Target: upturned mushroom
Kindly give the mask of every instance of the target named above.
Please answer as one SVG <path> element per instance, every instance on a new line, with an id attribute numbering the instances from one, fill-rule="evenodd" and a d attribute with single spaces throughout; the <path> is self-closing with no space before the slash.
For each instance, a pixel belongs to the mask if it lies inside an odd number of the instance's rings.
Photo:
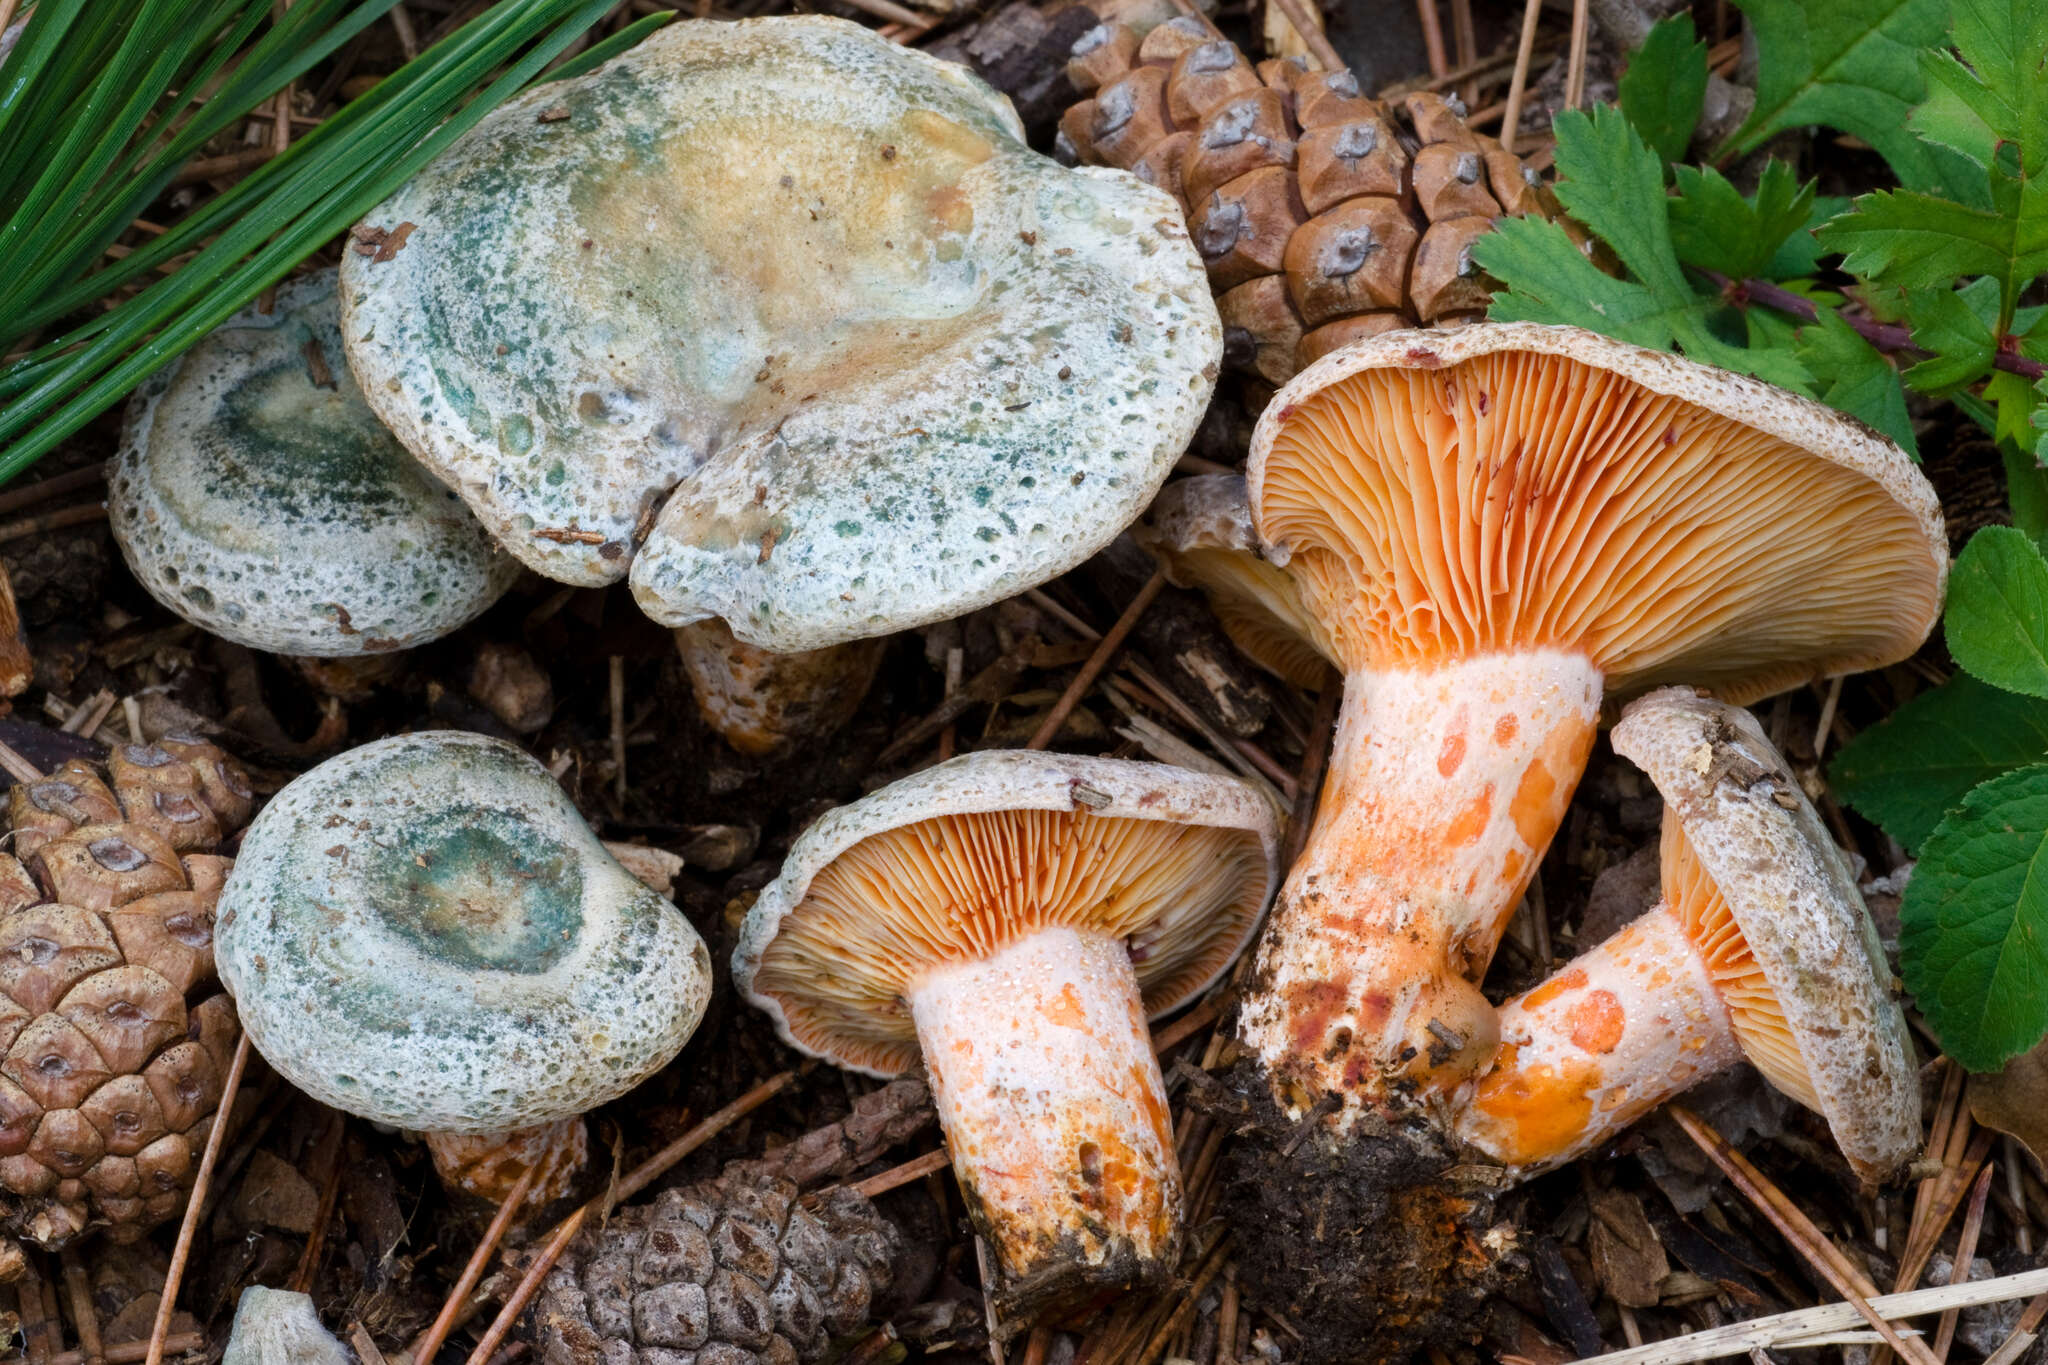
<path id="1" fill-rule="evenodd" d="M 613 860 L 545 769 L 511 744 L 446 730 L 383 739 L 333 758 L 287 785 L 252 823 L 221 899 L 215 938 L 218 966 L 256 1051 L 298 1088 L 342 1111 L 427 1134 L 444 1178 L 483 1197 L 502 1199 L 527 1168 L 538 1170 L 529 1202 L 541 1205 L 567 1192 L 585 1153 L 581 1115 L 630 1089 L 670 1060 L 695 1030 L 712 986 L 708 953 L 687 919 Z"/>
<path id="2" fill-rule="evenodd" d="M 269 313 L 255 306 L 236 315 L 142 385 L 129 402 L 122 444 L 109 476 L 109 515 L 116 540 L 135 578 L 166 608 L 210 632 L 246 646 L 291 655 L 334 657 L 373 655 L 417 645 L 453 631 L 495 603 L 519 574 L 518 561 L 502 553 L 457 497 L 416 463 L 373 415 L 343 359 L 334 278 L 326 273 L 282 286 Z"/>
<path id="3" fill-rule="evenodd" d="M 1230 640 L 1255 664 L 1304 689 L 1319 689 L 1329 677 L 1333 650 L 1323 639 L 1320 623 L 1304 607 L 1299 589 L 1287 571 L 1266 561 L 1259 551 L 1242 475 L 1198 475 L 1168 483 L 1133 534 L 1159 560 L 1174 585 L 1200 589 Z"/>
<path id="4" fill-rule="evenodd" d="M 1139 514 L 1193 434 L 1221 360 L 1221 327 L 1172 198 L 1120 171 L 1066 168 L 1029 150 L 1010 104 L 966 71 L 843 20 L 808 16 L 673 24 L 589 74 L 544 86 L 502 105 L 366 219 L 342 265 L 343 334 L 369 400 L 409 450 L 456 488 L 504 545 L 537 571 L 570 584 L 628 579 L 643 610 L 668 626 L 721 617 L 741 642 L 791 653 L 953 617 L 1076 566 Z"/>
<path id="5" fill-rule="evenodd" d="M 1445 332 L 1392 332 L 1324 357 L 1284 387 L 1257 424 L 1247 482 L 1266 557 L 1287 567 L 1346 673 L 1344 701 L 1316 821 L 1264 934 L 1240 1026 L 1283 1116 L 1320 1107 L 1339 1143 L 1366 1110 L 1394 1112 L 1450 1094 L 1490 1065 L 1498 1038 L 1495 1012 L 1476 985 L 1582 771 L 1603 699 L 1683 680 L 1735 702 L 1905 657 L 1923 640 L 1940 610 L 1948 558 L 1936 496 L 1900 449 L 1858 422 L 1761 382 L 1568 327 L 1488 323 Z"/>
<path id="6" fill-rule="evenodd" d="M 748 916 L 734 960 L 734 980 L 795 1048 L 873 1076 L 894 1076 L 923 1059 L 970 1215 L 994 1251 L 996 1308 L 1012 1324 L 1109 1289 L 1158 1284 L 1171 1271 L 1181 1239 L 1180 1184 L 1164 1087 L 1144 1021 L 1184 1003 L 1216 979 L 1248 940 L 1275 881 L 1276 824 L 1269 805 L 1247 784 L 1155 764 L 1026 752 L 983 752 L 950 760 L 825 815 L 803 834 Z"/>
<path id="7" fill-rule="evenodd" d="M 1662 901 L 1548 980 L 1501 1006 L 1501 1051 L 1456 1123 L 1457 1136 L 1503 1164 L 1531 1174 L 1580 1155 L 1694 1084 L 1747 1058 L 1779 1090 L 1825 1118 L 1854 1171 L 1872 1185 L 1895 1175 L 1920 1145 L 1919 1094 L 1914 1057 L 1882 946 L 1848 867 L 1800 786 L 1749 712 L 1671 687 L 1632 702 L 1612 732 L 1614 748 L 1646 770 L 1667 802 L 1660 841 Z"/>

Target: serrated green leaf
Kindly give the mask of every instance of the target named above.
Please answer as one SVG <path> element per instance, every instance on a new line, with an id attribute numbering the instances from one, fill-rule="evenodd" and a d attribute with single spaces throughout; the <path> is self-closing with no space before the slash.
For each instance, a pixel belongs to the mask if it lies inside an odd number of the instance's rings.
<path id="1" fill-rule="evenodd" d="M 2031 696 L 2048 697 L 2048 560 L 2025 533 L 2012 527 L 1987 527 L 1974 534 L 1953 567 L 1944 614 L 1944 630 L 1951 654 L 1962 667 L 1992 685 Z"/>
<path id="2" fill-rule="evenodd" d="M 1696 41 L 1691 14 L 1682 12 L 1653 24 L 1640 47 L 1632 54 L 1618 84 L 1618 102 L 1625 116 L 1663 160 L 1675 163 L 1683 158 L 1701 114 L 1708 76 L 1706 43 Z"/>
<path id="3" fill-rule="evenodd" d="M 2008 301 L 2015 300 L 2019 289 L 2048 269 L 2048 179 L 2022 185 L 2007 178 L 2001 185 L 1994 170 L 1994 197 L 2002 206 L 1997 210 L 1977 209 L 1922 193 L 1881 191 L 1858 198 L 1850 212 L 1823 226 L 1817 234 L 1824 246 L 1845 254 L 1844 268 L 1875 283 L 1910 288 L 1949 287 L 1960 277 L 1987 276 L 1998 280 Z"/>
<path id="4" fill-rule="evenodd" d="M 2007 502 L 2012 514 L 2013 525 L 2027 535 L 2048 555 L 2048 471 L 2024 444 L 2002 440 L 1999 447 L 2007 484 Z"/>
<path id="5" fill-rule="evenodd" d="M 2035 764 L 2006 773 L 1973 789 L 1927 838 L 1902 902 L 1900 943 L 1904 981 L 1948 1054 L 1970 1071 L 1989 1071 L 2034 1045 L 2048 1030 L 2048 764 Z"/>
<path id="6" fill-rule="evenodd" d="M 1687 266 L 1714 271 L 1738 280 L 1770 273 L 1774 260 L 1795 235 L 1807 238 L 1803 266 L 1792 274 L 1810 273 L 1820 248 L 1801 230 L 1809 226 L 1815 197 L 1812 183 L 1801 186 L 1791 168 L 1781 161 L 1766 162 L 1755 196 L 1745 197 L 1715 169 L 1674 166 L 1677 194 L 1666 201 L 1670 234 L 1678 259 Z"/>
<path id="7" fill-rule="evenodd" d="M 1831 766 L 1829 776 L 1837 795 L 1912 852 L 1919 848 L 1946 813 L 1960 806 L 1968 792 L 1983 782 L 2025 765 L 2048 760 L 2048 702 L 1999 689 L 1960 673 L 1946 683 L 1915 698 L 1846 744 Z"/>
<path id="8" fill-rule="evenodd" d="M 1829 405 L 1854 416 L 1891 438 L 1918 460 L 1919 454 L 1899 374 L 1889 360 L 1833 311 L 1821 312 L 1818 321 L 1799 331 L 1798 358 L 1817 378 L 1821 390 L 1816 396 Z M 1764 310 L 1750 309 L 1752 317 Z"/>
<path id="9" fill-rule="evenodd" d="M 1916 60 L 1921 51 L 1939 46 L 1948 25 L 1948 0 L 1759 0 L 1736 0 L 1749 19 L 1760 59 L 1756 105 L 1750 117 L 1730 138 L 1726 150 L 1745 154 L 1784 129 L 1820 123 L 1852 134 L 1878 149 L 1905 185 L 1931 189 L 1942 183 L 1942 174 L 1927 145 L 1907 127 L 1908 115 L 1925 96 L 1925 81 Z"/>
<path id="10" fill-rule="evenodd" d="M 2031 421 L 2036 407 L 2036 395 L 2025 377 L 2003 371 L 1992 372 L 1982 391 L 1983 399 L 1992 406 L 1995 416 L 1992 432 L 1995 441 L 2025 449 L 2032 440 Z"/>
<path id="11" fill-rule="evenodd" d="M 1716 334 L 1711 318 L 1724 307 L 1717 296 L 1697 292 L 1684 274 L 1671 243 L 1660 162 L 1617 109 L 1602 106 L 1589 115 L 1571 111 L 1556 119 L 1558 195 L 1572 215 L 1611 247 L 1632 278 L 1618 281 L 1595 268 L 1556 224 L 1534 219 L 1505 219 L 1473 245 L 1475 260 L 1506 287 L 1495 295 L 1488 315 L 1496 320 L 1527 320 L 1578 325 L 1647 347 L 1684 350 L 1693 359 L 1752 374 L 1787 387 L 1805 389 L 1812 380 L 1790 351 L 1750 351 Z"/>
<path id="12" fill-rule="evenodd" d="M 2048 86 L 2043 83 L 2043 63 L 2048 57 L 2048 9 L 2034 0 L 1953 0 L 1954 19 L 1953 40 L 1961 59 L 1945 51 L 1923 54 L 1922 67 L 1929 84 L 1929 101 L 1913 116 L 1914 129 L 1988 168 L 1999 142 L 2019 143 L 2026 150 L 2029 173 L 2037 173 L 2048 160 Z"/>
<path id="13" fill-rule="evenodd" d="M 1915 343 L 1933 354 L 1930 359 L 1914 365 L 1906 373 L 1906 381 L 1921 392 L 1938 393 L 1979 379 L 1989 371 L 1997 345 L 1996 331 L 2001 298 L 1996 280 L 1980 278 L 1961 289 L 1914 291 L 1908 295 L 1907 316 Z"/>

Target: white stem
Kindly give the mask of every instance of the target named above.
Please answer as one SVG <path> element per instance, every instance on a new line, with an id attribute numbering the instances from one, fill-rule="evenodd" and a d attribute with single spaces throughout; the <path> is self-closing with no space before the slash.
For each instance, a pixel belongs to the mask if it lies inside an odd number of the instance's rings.
<path id="1" fill-rule="evenodd" d="M 1005 1317 L 1166 1276 L 1179 1245 L 1181 1192 L 1163 1080 L 1150 1044 L 1135 974 L 1122 942 L 1102 935 L 1055 927 L 1039 931 L 980 960 L 934 968 L 912 987 L 910 1001 L 940 1120 L 971 1215 L 1002 1266 Z"/>
<path id="2" fill-rule="evenodd" d="M 1281 1102 L 1298 1113 L 1329 1093 L 1345 1100 L 1342 1121 L 1385 1103 L 1401 1084 L 1446 1094 L 1492 1061 L 1495 1012 L 1476 989 L 1509 918 L 1556 829 L 1594 739 L 1602 676 L 1583 655 L 1542 650 L 1472 657 L 1426 672 L 1362 672 L 1349 675 L 1327 780 L 1307 846 L 1289 877 L 1261 945 L 1258 974 L 1242 1012 L 1244 1036 L 1265 1064 Z"/>

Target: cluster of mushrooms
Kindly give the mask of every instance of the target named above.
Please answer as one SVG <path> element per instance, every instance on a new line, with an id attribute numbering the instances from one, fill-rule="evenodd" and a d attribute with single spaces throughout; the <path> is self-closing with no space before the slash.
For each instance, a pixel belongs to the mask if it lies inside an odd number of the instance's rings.
<path id="1" fill-rule="evenodd" d="M 1211 396 L 1225 337 L 1176 203 L 1124 171 L 1063 167 L 1028 150 L 1009 104 L 964 71 L 842 21 L 677 22 L 605 66 L 506 103 L 355 229 L 338 278 L 306 279 L 224 326 L 136 395 L 113 485 L 113 525 L 135 574 L 165 605 L 226 638 L 291 655 L 363 656 L 412 647 L 474 619 L 526 568 L 569 585 L 626 581 L 647 615 L 674 628 L 703 712 L 738 747 L 759 751 L 835 724 L 857 706 L 884 636 L 1008 597 L 1076 566 L 1134 523 L 1177 581 L 1201 587 L 1248 656 L 1306 687 L 1343 676 L 1334 752 L 1302 857 L 1281 868 L 1279 814 L 1247 783 L 1156 764 L 1031 752 L 976 752 L 928 768 L 816 820 L 747 915 L 733 981 L 798 1050 L 877 1077 L 924 1065 L 1005 1319 L 1021 1320 L 1170 1275 L 1183 1237 L 1173 1131 L 1146 1023 L 1209 989 L 1258 938 L 1238 1004 L 1249 1113 L 1342 1182 L 1353 1146 L 1399 1129 L 1524 1177 L 1580 1155 L 1683 1089 L 1743 1059 L 1828 1121 L 1856 1172 L 1880 1181 L 1912 1154 L 1919 1104 L 1895 987 L 1843 854 L 1742 704 L 1811 679 L 1893 662 L 1917 648 L 1939 613 L 1948 559 L 1935 496 L 1898 448 L 1843 416 L 1758 382 L 1566 328 L 1502 323 L 1388 333 L 1336 349 L 1291 380 L 1259 419 L 1246 476 L 1165 482 Z M 217 961 L 256 1049 L 294 1084 L 339 1109 L 428 1134 L 450 1178 L 499 1196 L 530 1169 L 536 1202 L 566 1190 L 585 1153 L 580 1116 L 659 1070 L 691 1036 L 713 985 L 707 949 L 677 909 L 619 867 L 541 765 L 508 743 L 429 731 L 349 750 L 288 785 L 251 825 L 219 906 Z M 1632 696 L 1612 739 L 1665 796 L 1661 901 L 1539 987 L 1497 1006 L 1478 985 L 1585 766 L 1605 705 Z"/>

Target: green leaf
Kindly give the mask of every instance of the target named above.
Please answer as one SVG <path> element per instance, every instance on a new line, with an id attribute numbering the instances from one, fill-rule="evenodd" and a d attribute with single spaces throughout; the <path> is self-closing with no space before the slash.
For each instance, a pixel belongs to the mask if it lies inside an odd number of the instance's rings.
<path id="1" fill-rule="evenodd" d="M 2034 1045 L 2048 1030 L 2048 764 L 2033 764 L 1994 778 L 1968 793 L 1960 809 L 1943 818 L 1926 841 L 1902 902 L 1900 943 L 1904 981 L 1948 1054 L 1970 1071 L 1989 1071 Z"/>
<path id="2" fill-rule="evenodd" d="M 1774 259 L 1796 236 L 1805 238 L 1805 261 L 1791 275 L 1811 273 L 1819 245 L 1801 231 L 1810 224 L 1815 195 L 1812 183 L 1801 186 L 1790 167 L 1775 159 L 1765 164 L 1755 196 L 1745 198 L 1718 170 L 1683 165 L 1674 167 L 1677 195 L 1667 201 L 1670 233 L 1677 256 L 1686 266 L 1715 271 L 1736 280 L 1772 274 Z"/>
<path id="3" fill-rule="evenodd" d="M 2048 555 L 2048 467 L 2021 445 L 2002 440 L 1999 447 L 2007 483 L 2007 500 L 2014 526 L 2023 532 Z"/>
<path id="4" fill-rule="evenodd" d="M 1933 353 L 1932 358 L 1912 366 L 1906 373 L 1907 382 L 1922 392 L 1937 393 L 1977 380 L 1990 370 L 1997 345 L 1996 333 L 2001 297 L 1996 281 L 1980 277 L 1961 289 L 1914 291 L 1908 295 L 1907 316 L 1915 343 Z"/>
<path id="5" fill-rule="evenodd" d="M 2048 156 L 2048 84 L 2044 84 L 2042 66 L 2048 54 L 2048 9 L 2034 0 L 1954 0 L 1953 40 L 1961 58 L 1946 51 L 1922 53 L 1921 65 L 1929 85 L 1929 100 L 1913 115 L 1912 126 L 1923 135 L 1968 157 L 1979 166 L 1989 169 L 1997 143 L 2017 142 L 2027 149 L 2030 169 L 2038 170 Z"/>
<path id="6" fill-rule="evenodd" d="M 1946 813 L 1959 807 L 1970 790 L 1987 780 L 2048 757 L 2048 702 L 2000 690 L 1963 673 L 1910 701 L 1875 726 L 1860 733 L 1845 746 L 1831 765 L 1829 777 L 1839 797 L 1879 825 L 1910 852 L 1918 849 Z"/>
<path id="7" fill-rule="evenodd" d="M 1832 310 L 1820 312 L 1819 320 L 1799 331 L 1798 358 L 1818 379 L 1820 400 L 1859 419 L 1891 438 L 1918 460 L 1917 442 L 1906 404 L 1900 376 L 1890 361 Z M 1752 318 L 1765 310 L 1752 308 Z"/>
<path id="8" fill-rule="evenodd" d="M 1906 125 L 1912 108 L 1924 98 L 1926 86 L 1917 59 L 1921 51 L 1940 46 L 1948 24 L 1948 0 L 1736 0 L 1749 19 L 1759 56 L 1756 105 L 1750 117 L 1730 138 L 1726 150 L 1745 154 L 1785 129 L 1820 123 L 1850 133 L 1876 148 L 1906 185 L 1930 189 L 1942 183 L 1941 170 L 1928 148 Z"/>
<path id="9" fill-rule="evenodd" d="M 1986 527 L 1972 536 L 1951 571 L 1943 628 L 1951 654 L 1962 667 L 1992 685 L 2031 696 L 2048 697 L 2048 561 L 2027 534 L 2013 527 Z"/>
<path id="10" fill-rule="evenodd" d="M 1629 121 L 1665 162 L 1682 161 L 1701 114 L 1708 75 L 1706 43 L 1696 41 L 1691 14 L 1682 12 L 1654 24 L 1639 48 L 1632 54 L 1618 84 L 1618 103 Z"/>
<path id="11" fill-rule="evenodd" d="M 1818 235 L 1824 246 L 1845 254 L 1844 269 L 1873 283 L 1914 288 L 1951 287 L 1959 277 L 1988 276 L 1998 280 L 2007 313 L 2015 305 L 2019 290 L 2048 268 L 2048 175 L 2024 183 L 2005 167 L 1991 171 L 1994 210 L 1978 209 L 1930 195 L 1907 191 L 1882 191 L 1857 198 L 1851 211 L 1820 228 Z"/>
<path id="12" fill-rule="evenodd" d="M 1505 219 L 1474 243 L 1475 260 L 1506 287 L 1496 294 L 1488 315 L 1494 319 L 1568 323 L 1656 349 L 1681 349 L 1694 359 L 1748 373 L 1804 392 L 1811 378 L 1790 351 L 1750 351 L 1715 334 L 1710 319 L 1724 308 L 1718 296 L 1698 293 L 1688 280 L 1673 248 L 1666 212 L 1662 164 L 1619 111 L 1603 105 L 1589 115 L 1570 111 L 1555 120 L 1558 197 L 1572 215 L 1613 250 L 1632 278 L 1619 281 L 1595 268 L 1556 224 L 1532 218 Z"/>

